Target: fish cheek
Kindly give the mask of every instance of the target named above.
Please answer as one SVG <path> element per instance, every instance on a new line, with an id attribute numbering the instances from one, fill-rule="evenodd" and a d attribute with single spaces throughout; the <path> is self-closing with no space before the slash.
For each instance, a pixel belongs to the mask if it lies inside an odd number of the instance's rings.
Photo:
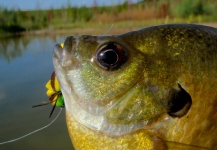
<path id="1" fill-rule="evenodd" d="M 192 104 L 192 100 L 190 94 L 185 91 L 181 86 L 182 85 L 178 84 L 179 90 L 173 89 L 169 92 L 169 96 L 168 100 L 169 98 L 168 105 L 168 114 L 172 117 L 179 117 L 179 118 L 185 115 L 189 110 Z"/>

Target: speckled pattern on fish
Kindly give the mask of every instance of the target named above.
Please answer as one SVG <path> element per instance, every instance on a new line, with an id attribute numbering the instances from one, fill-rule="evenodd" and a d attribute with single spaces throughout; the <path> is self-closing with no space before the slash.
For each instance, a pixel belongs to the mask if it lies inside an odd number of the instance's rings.
<path id="1" fill-rule="evenodd" d="M 75 36 L 69 36 L 66 40 L 63 48 L 59 45 L 55 45 L 53 60 L 56 74 L 60 83 L 65 102 L 68 128 L 74 147 L 79 150 L 84 149 L 93 149 L 97 150 L 104 149 L 128 149 L 157 149 L 203 149 L 208 148 L 217 149 L 217 42 L 217 29 L 201 25 L 183 24 L 176 25 L 171 24 L 150 27 L 118 35 L 98 36 L 85 35 Z"/>

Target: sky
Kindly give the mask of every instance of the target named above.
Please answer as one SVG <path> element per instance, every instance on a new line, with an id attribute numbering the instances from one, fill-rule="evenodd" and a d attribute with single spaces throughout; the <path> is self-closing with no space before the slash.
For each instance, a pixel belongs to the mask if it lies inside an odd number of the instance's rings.
<path id="1" fill-rule="evenodd" d="M 71 6 L 91 6 L 95 3 L 93 2 L 96 1 L 97 5 L 110 5 L 120 3 L 122 3 L 126 0 L 0 0 L 0 8 L 14 9 L 27 10 L 42 9 L 59 8 L 63 7 L 62 6 L 66 7 L 69 2 L 70 2 Z M 137 2 L 140 0 L 128 0 L 131 2 Z"/>

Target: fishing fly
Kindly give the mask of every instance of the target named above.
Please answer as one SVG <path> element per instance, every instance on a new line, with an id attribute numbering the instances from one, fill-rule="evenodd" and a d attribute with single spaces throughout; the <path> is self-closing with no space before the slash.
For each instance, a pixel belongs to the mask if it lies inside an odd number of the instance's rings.
<path id="1" fill-rule="evenodd" d="M 51 76 L 51 78 L 47 83 L 45 87 L 47 88 L 47 92 L 46 93 L 49 98 L 50 102 L 44 103 L 37 105 L 32 106 L 33 108 L 36 107 L 43 106 L 51 104 L 53 105 L 53 107 L 50 113 L 49 118 L 51 117 L 57 105 L 58 106 L 62 108 L 64 108 L 64 100 L 61 90 L 59 82 L 56 77 L 54 70 Z M 64 44 L 62 43 L 60 44 L 63 49 L 64 45 Z"/>
<path id="2" fill-rule="evenodd" d="M 45 87 L 47 88 L 47 92 L 46 93 L 49 98 L 50 102 L 44 103 L 37 105 L 32 106 L 33 108 L 35 107 L 44 106 L 50 104 L 54 105 L 53 106 L 53 107 L 50 113 L 49 118 L 51 117 L 57 105 L 58 106 L 62 108 L 64 108 L 64 100 L 61 90 L 59 83 L 56 77 L 55 72 L 53 72 L 51 76 L 51 78 L 47 83 Z"/>
<path id="3" fill-rule="evenodd" d="M 47 92 L 46 93 L 49 98 L 50 102 L 44 103 L 37 105 L 32 106 L 33 108 L 35 107 L 44 106 L 50 104 L 54 105 L 50 113 L 49 118 L 51 117 L 56 107 L 57 106 L 61 107 L 61 108 L 57 116 L 48 124 L 38 129 L 24 135 L 14 139 L 3 142 L 0 142 L 0 146 L 1 145 L 17 141 L 22 139 L 26 137 L 42 130 L 49 127 L 51 125 L 55 122 L 60 115 L 62 110 L 63 107 L 64 109 L 64 99 L 61 90 L 60 85 L 58 81 L 54 71 L 53 71 L 50 79 L 45 86 L 47 88 Z M 63 47 L 63 44 L 60 45 Z"/>

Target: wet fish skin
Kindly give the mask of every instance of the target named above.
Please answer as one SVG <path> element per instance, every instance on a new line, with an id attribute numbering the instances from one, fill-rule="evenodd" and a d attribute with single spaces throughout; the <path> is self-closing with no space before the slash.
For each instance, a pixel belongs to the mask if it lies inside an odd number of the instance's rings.
<path id="1" fill-rule="evenodd" d="M 83 35 L 76 37 L 67 37 L 63 51 L 58 45 L 54 51 L 54 65 L 57 76 L 61 86 L 66 105 L 67 121 L 69 132 L 76 149 L 107 149 L 111 148 L 116 149 L 170 149 L 176 145 L 191 149 L 201 147 L 216 149 L 217 125 L 217 115 L 216 111 L 217 103 L 217 33 L 217 29 L 215 28 L 198 25 L 173 25 L 167 25 L 155 26 L 119 35 L 107 36 L 98 36 Z M 112 42 L 120 44 L 127 53 L 127 61 L 116 70 L 107 70 L 98 64 L 96 55 L 102 46 Z M 171 116 L 168 112 L 170 108 L 170 102 L 171 92 L 180 93 L 177 83 L 190 95 L 192 102 L 189 108 L 184 108 L 173 113 L 181 112 L 182 116 Z"/>

